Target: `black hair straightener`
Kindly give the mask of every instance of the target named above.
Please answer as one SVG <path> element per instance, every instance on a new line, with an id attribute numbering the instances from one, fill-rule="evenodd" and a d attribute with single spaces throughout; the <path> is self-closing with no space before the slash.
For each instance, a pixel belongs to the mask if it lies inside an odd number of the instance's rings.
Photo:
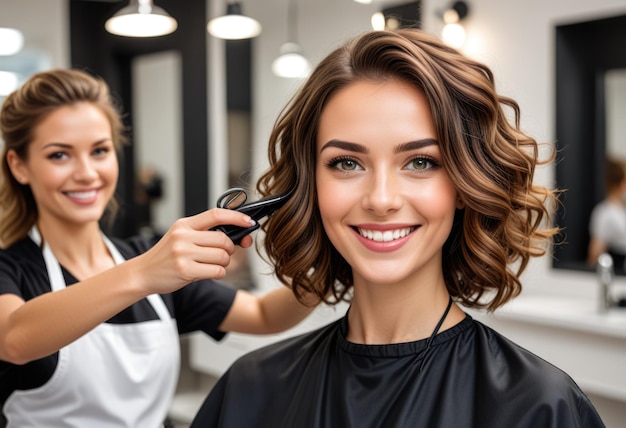
<path id="1" fill-rule="evenodd" d="M 273 196 L 269 196 L 253 202 L 245 203 L 248 196 L 245 190 L 241 188 L 231 188 L 225 192 L 218 198 L 217 207 L 235 210 L 239 211 L 248 215 L 255 220 L 256 224 L 250 227 L 244 227 L 229 225 L 220 225 L 211 230 L 219 230 L 225 233 L 236 245 L 240 244 L 242 238 L 260 227 L 260 220 L 272 214 L 286 203 L 292 192 L 288 192 Z"/>

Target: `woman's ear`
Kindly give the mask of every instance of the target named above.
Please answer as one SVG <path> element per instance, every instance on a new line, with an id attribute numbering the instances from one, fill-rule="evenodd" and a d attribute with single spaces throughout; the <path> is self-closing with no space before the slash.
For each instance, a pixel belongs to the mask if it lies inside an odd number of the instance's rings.
<path id="1" fill-rule="evenodd" d="M 465 203 L 459 194 L 458 196 L 457 194 L 456 207 L 457 209 L 461 209 L 465 208 L 466 204 Z"/>
<path id="2" fill-rule="evenodd" d="M 20 184 L 25 185 L 29 183 L 28 175 L 23 161 L 22 160 L 13 149 L 12 149 L 7 152 L 6 158 L 10 171 L 13 176 Z"/>

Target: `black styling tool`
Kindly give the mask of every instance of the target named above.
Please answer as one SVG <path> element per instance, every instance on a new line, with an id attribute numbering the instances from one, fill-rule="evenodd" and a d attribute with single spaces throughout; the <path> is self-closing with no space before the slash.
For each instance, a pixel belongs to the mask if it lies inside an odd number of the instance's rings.
<path id="1" fill-rule="evenodd" d="M 253 202 L 245 203 L 248 196 L 245 190 L 241 188 L 230 188 L 218 198 L 217 207 L 222 208 L 236 210 L 248 215 L 255 220 L 256 224 L 250 227 L 243 227 L 231 225 L 220 225 L 211 230 L 219 230 L 225 233 L 236 245 L 240 244 L 242 238 L 260 227 L 259 221 L 265 217 L 269 216 L 284 205 L 291 195 L 292 191 L 274 196 L 269 196 Z"/>

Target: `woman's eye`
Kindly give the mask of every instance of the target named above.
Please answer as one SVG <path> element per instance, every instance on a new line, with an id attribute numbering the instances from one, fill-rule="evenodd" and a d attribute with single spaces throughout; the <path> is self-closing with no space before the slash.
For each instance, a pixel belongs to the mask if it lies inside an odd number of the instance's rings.
<path id="1" fill-rule="evenodd" d="M 61 160 L 67 158 L 67 156 L 65 153 L 61 152 L 54 152 L 49 155 L 48 158 L 54 160 Z"/>
<path id="2" fill-rule="evenodd" d="M 109 152 L 109 149 L 104 147 L 100 148 L 98 148 L 94 150 L 93 154 L 97 156 L 101 156 L 104 155 Z"/>
<path id="3" fill-rule="evenodd" d="M 410 169 L 417 171 L 425 171 L 432 168 L 437 166 L 435 161 L 428 158 L 422 157 L 417 157 L 412 159 L 407 166 Z"/>
<path id="4" fill-rule="evenodd" d="M 336 158 L 327 163 L 330 168 L 334 168 L 346 172 L 356 171 L 357 170 L 362 169 L 360 165 L 353 159 L 349 158 Z"/>

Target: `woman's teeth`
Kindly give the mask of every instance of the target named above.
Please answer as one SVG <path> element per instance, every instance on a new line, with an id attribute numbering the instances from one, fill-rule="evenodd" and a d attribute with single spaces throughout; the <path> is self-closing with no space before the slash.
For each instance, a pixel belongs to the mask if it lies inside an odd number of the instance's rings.
<path id="1" fill-rule="evenodd" d="M 82 192 L 67 192 L 67 195 L 72 198 L 77 199 L 89 199 L 95 197 L 96 193 L 95 189 L 90 191 Z"/>
<path id="2" fill-rule="evenodd" d="M 378 242 L 387 242 L 402 238 L 408 235 L 414 229 L 411 227 L 407 227 L 405 228 L 390 230 L 383 231 L 377 230 L 370 230 L 366 229 L 358 228 L 360 235 L 365 238 Z"/>

